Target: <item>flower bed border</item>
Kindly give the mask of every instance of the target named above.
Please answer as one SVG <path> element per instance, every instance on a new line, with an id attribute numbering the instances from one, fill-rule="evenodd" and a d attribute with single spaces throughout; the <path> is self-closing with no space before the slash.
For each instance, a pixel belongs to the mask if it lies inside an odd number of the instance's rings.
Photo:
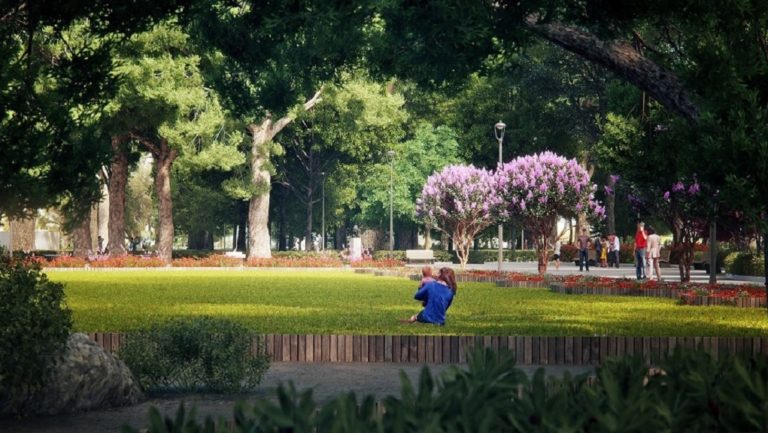
<path id="1" fill-rule="evenodd" d="M 737 297 L 731 298 L 725 298 L 706 296 L 688 295 L 685 293 L 691 289 L 650 288 L 646 289 L 638 288 L 621 288 L 567 287 L 561 283 L 553 283 L 548 285 L 551 292 L 562 294 L 572 295 L 628 296 L 639 297 L 654 297 L 676 299 L 682 300 L 686 305 L 705 306 L 714 306 L 718 305 L 733 306 L 741 308 L 757 308 L 766 307 L 766 298 Z"/>

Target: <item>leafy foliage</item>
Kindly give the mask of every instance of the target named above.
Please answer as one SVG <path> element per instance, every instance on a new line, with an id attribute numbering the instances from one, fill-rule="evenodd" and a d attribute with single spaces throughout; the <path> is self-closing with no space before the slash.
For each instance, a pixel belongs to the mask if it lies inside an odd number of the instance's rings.
<path id="1" fill-rule="evenodd" d="M 403 373 L 401 395 L 386 397 L 379 412 L 371 395 L 359 399 L 353 394 L 342 395 L 323 405 L 313 402 L 311 391 L 298 392 L 292 385 L 276 389 L 276 400 L 259 400 L 248 410 L 241 402 L 234 407 L 234 424 L 207 418 L 202 424 L 195 420 L 194 411 L 187 412 L 181 405 L 174 419 L 163 419 L 155 408 L 151 409 L 149 433 L 172 431 L 241 433 L 255 431 L 412 432 L 471 432 L 588 431 L 602 432 L 689 431 L 763 431 L 768 419 L 764 406 L 768 400 L 768 364 L 767 360 L 729 357 L 717 360 L 703 352 L 677 349 L 651 369 L 641 358 L 628 357 L 609 360 L 595 371 L 593 380 L 588 373 L 577 376 L 548 377 L 542 368 L 530 377 L 516 367 L 512 353 L 477 350 L 470 355 L 467 370 L 455 367 L 435 378 L 425 366 L 417 383 L 412 383 Z"/>
<path id="2" fill-rule="evenodd" d="M 764 263 L 765 259 L 764 256 L 759 256 L 749 253 L 734 252 L 728 255 L 724 260 L 725 269 L 728 273 L 740 275 L 764 276 L 765 268 Z"/>
<path id="3" fill-rule="evenodd" d="M 246 328 L 227 319 L 208 317 L 198 317 L 193 319 L 174 320 L 154 325 L 130 334 L 119 354 L 146 390 L 154 391 L 161 390 L 186 391 L 205 390 L 216 392 L 237 392 L 252 389 L 259 384 L 270 362 L 261 347 L 256 348 L 256 355 L 252 354 L 252 341 Z"/>
<path id="4" fill-rule="evenodd" d="M 23 412 L 23 402 L 46 382 L 54 362 L 64 348 L 72 323 L 71 312 L 64 303 L 64 284 L 49 281 L 46 275 L 41 272 L 38 265 L 25 265 L 21 263 L 9 263 L 6 258 L 0 256 L 0 297 L 4 300 L 0 305 L 0 414 L 11 412 Z"/>

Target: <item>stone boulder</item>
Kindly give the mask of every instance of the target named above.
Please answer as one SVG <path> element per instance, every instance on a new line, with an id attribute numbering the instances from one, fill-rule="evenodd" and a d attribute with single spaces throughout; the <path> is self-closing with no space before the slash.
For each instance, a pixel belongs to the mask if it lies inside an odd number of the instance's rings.
<path id="1" fill-rule="evenodd" d="M 82 333 L 75 333 L 69 337 L 64 355 L 57 361 L 51 379 L 25 406 L 29 412 L 37 414 L 53 414 L 70 413 L 102 408 L 132 405 L 144 400 L 144 396 L 134 376 L 125 364 Z"/>

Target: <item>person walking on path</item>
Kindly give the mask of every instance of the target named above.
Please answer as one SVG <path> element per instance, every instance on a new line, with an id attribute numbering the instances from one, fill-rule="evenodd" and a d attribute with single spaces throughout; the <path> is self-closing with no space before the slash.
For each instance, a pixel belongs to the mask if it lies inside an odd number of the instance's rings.
<path id="1" fill-rule="evenodd" d="M 660 257 L 661 241 L 660 237 L 650 225 L 648 231 L 649 234 L 647 240 L 647 252 L 646 256 L 648 260 L 646 275 L 652 275 L 655 271 L 656 279 L 657 281 L 661 281 L 660 262 L 659 264 Z M 653 268 L 653 272 L 651 270 L 651 265 Z"/>
<path id="2" fill-rule="evenodd" d="M 634 249 L 636 264 L 636 276 L 638 280 L 644 279 L 646 278 L 645 269 L 645 265 L 647 242 L 647 235 L 642 221 L 637 224 L 637 230 L 635 236 L 635 242 Z"/>
<path id="3" fill-rule="evenodd" d="M 560 264 L 561 246 L 561 242 L 559 238 L 555 242 L 553 250 L 553 259 L 555 263 L 555 266 L 556 270 L 559 270 Z"/>
<path id="4" fill-rule="evenodd" d="M 608 255 L 609 245 L 608 241 L 605 236 L 600 239 L 601 246 L 600 261 L 600 267 L 604 267 L 603 268 L 608 266 Z"/>
<path id="5" fill-rule="evenodd" d="M 620 238 L 613 233 L 612 233 L 609 241 L 611 244 L 612 253 L 613 257 L 613 262 L 616 268 L 619 268 L 620 262 L 620 249 L 621 247 Z"/>
<path id="6" fill-rule="evenodd" d="M 411 318 L 400 321 L 404 323 L 415 323 L 415 322 L 436 324 L 441 326 L 445 324 L 446 313 L 452 302 L 457 290 L 454 271 L 451 268 L 445 267 L 440 269 L 437 280 L 426 284 L 417 291 L 414 297 L 417 300 L 426 302 L 425 308 L 417 314 L 410 317 Z"/>
<path id="7" fill-rule="evenodd" d="M 580 272 L 582 272 L 585 265 L 587 272 L 589 272 L 589 261 L 588 252 L 591 242 L 591 240 L 587 233 L 586 228 L 582 228 L 582 233 L 577 239 L 579 250 L 579 262 Z"/>

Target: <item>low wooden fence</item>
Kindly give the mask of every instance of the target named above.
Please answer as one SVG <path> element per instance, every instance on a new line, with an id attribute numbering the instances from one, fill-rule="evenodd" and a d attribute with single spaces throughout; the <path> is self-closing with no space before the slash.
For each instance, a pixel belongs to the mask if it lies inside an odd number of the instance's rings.
<path id="1" fill-rule="evenodd" d="M 510 350 L 516 354 L 518 365 L 599 365 L 608 358 L 629 355 L 638 355 L 651 362 L 672 351 L 676 347 L 699 348 L 717 357 L 727 354 L 743 354 L 754 357 L 768 357 L 768 337 L 618 337 L 605 336 L 587 337 L 485 336 L 442 336 L 292 335 L 271 334 L 254 337 L 254 351 L 259 347 L 259 339 L 263 342 L 262 347 L 274 362 L 387 363 L 464 363 L 468 352 L 478 347 Z M 110 352 L 117 352 L 126 335 L 117 333 L 90 333 L 90 337 Z"/>

